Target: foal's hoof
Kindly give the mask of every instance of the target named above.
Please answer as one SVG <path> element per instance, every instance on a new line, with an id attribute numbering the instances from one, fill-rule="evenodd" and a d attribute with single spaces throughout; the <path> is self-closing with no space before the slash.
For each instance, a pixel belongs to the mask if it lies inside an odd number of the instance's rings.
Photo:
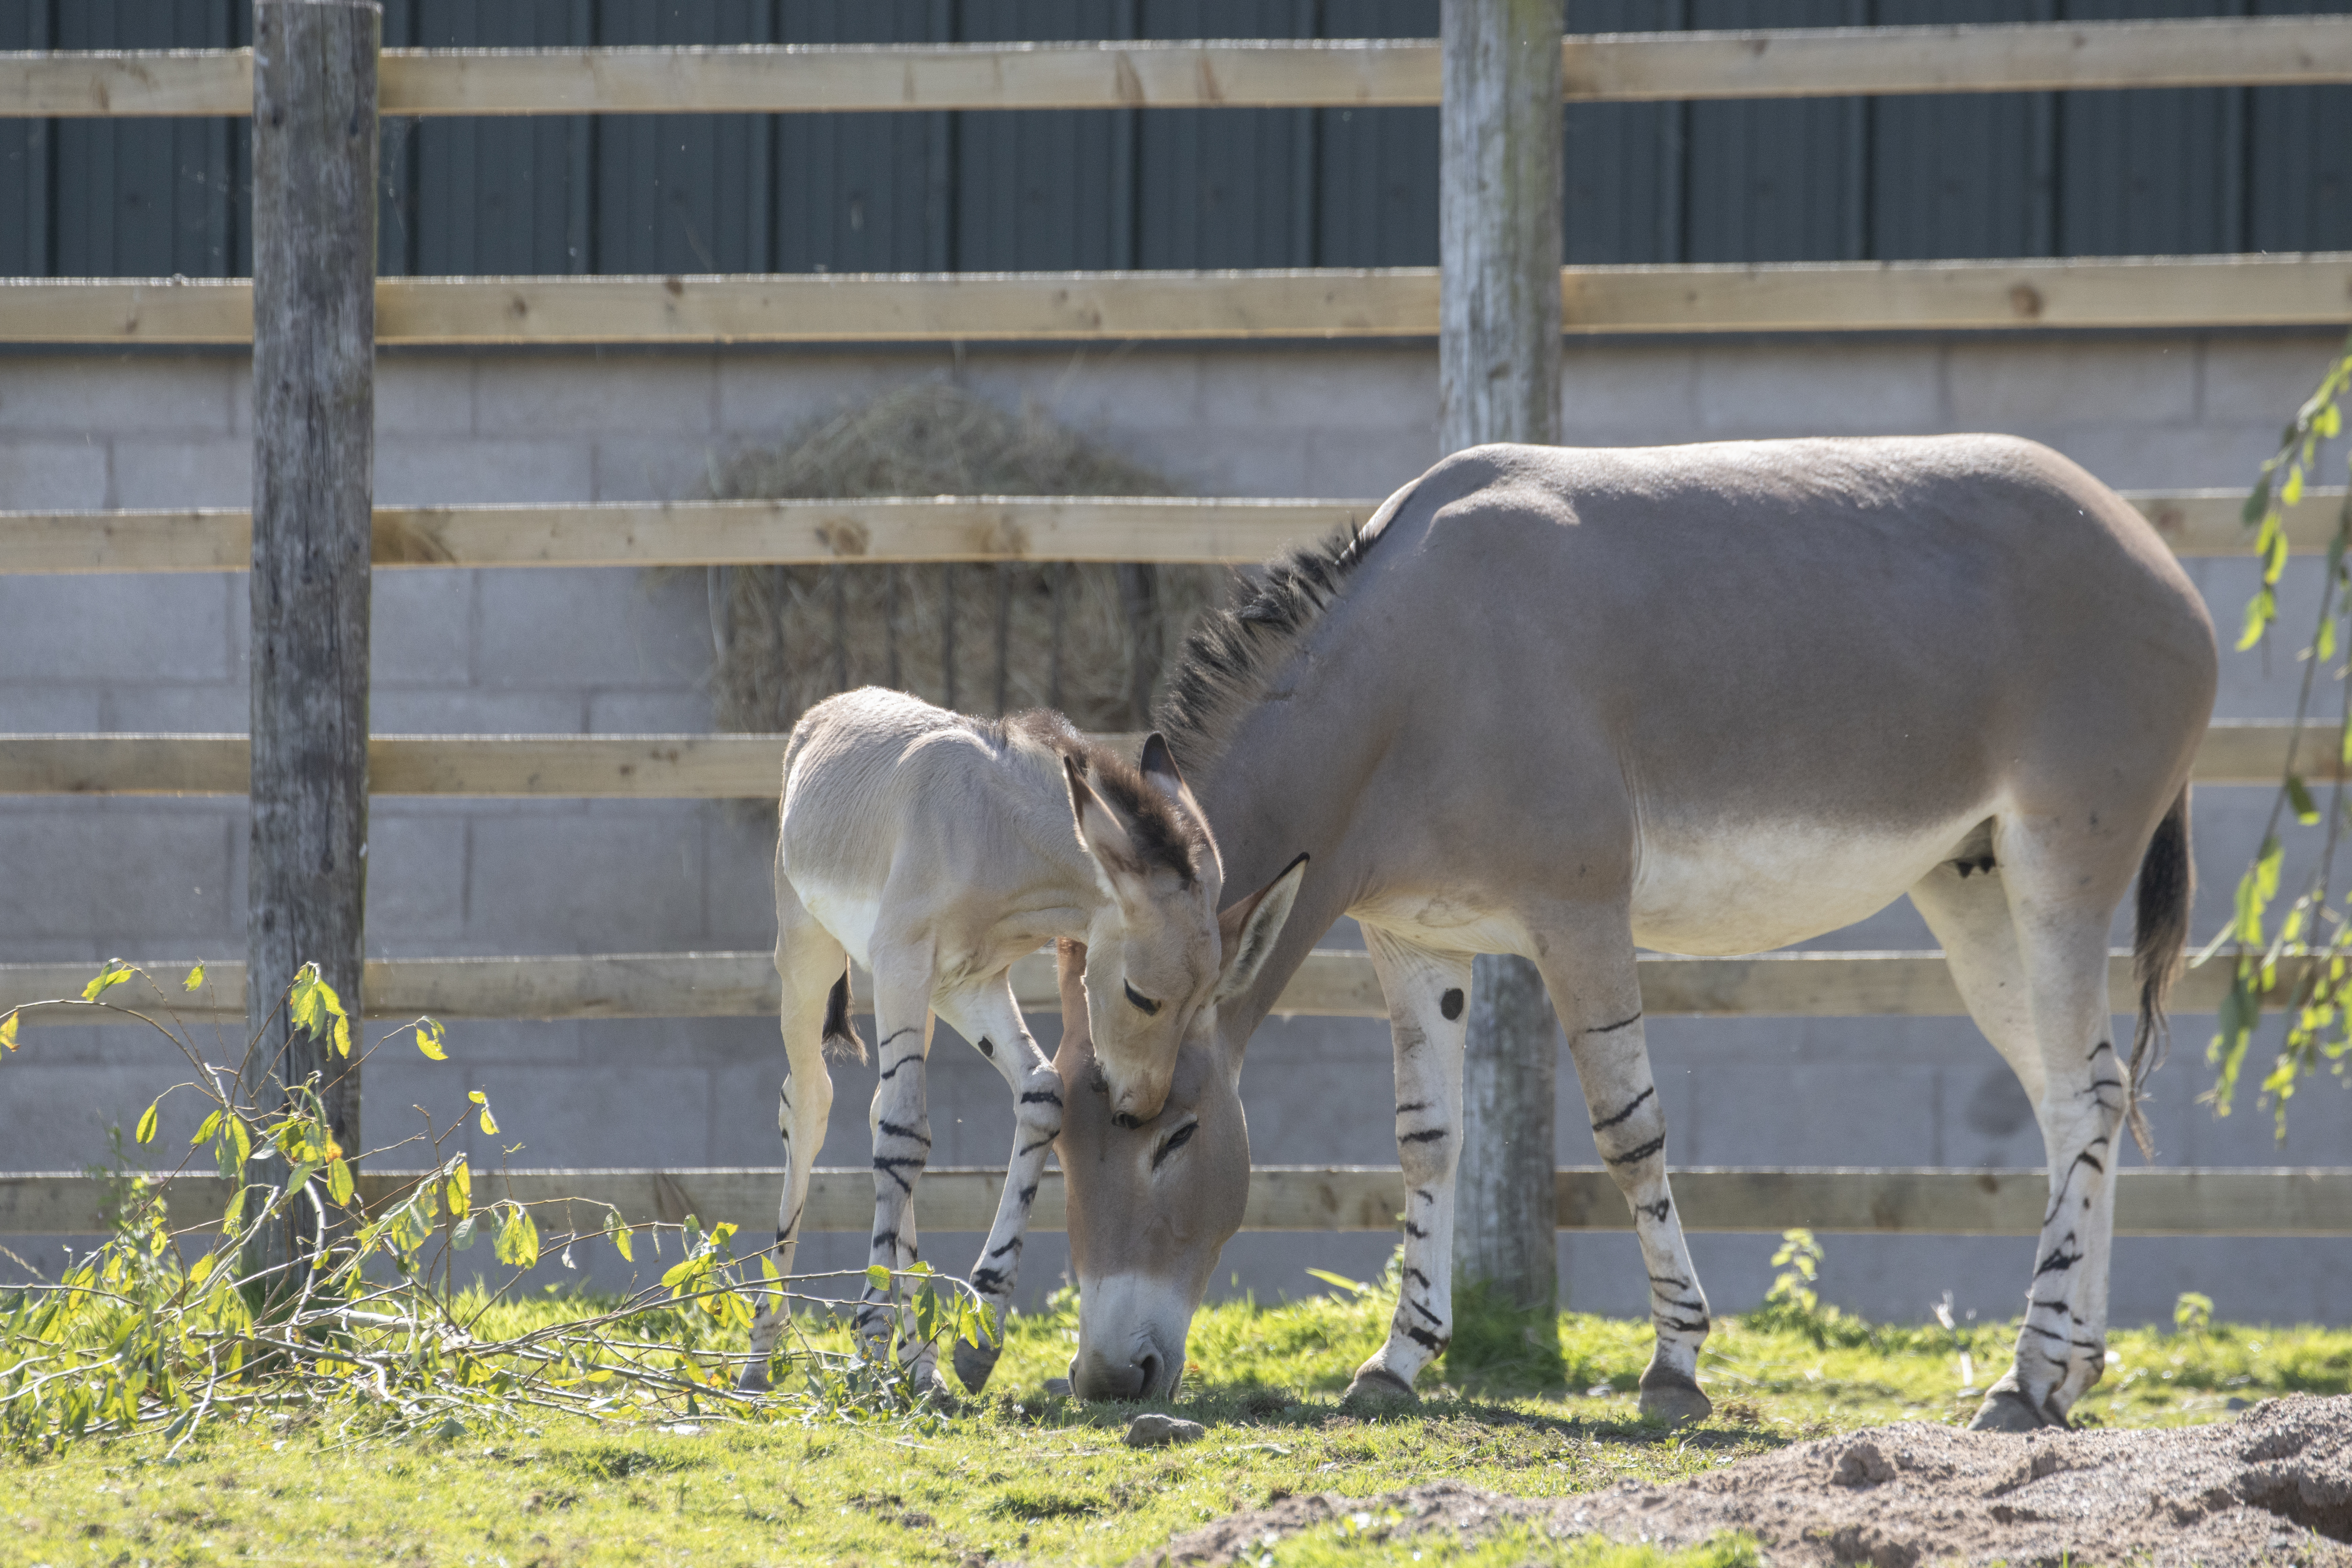
<path id="1" fill-rule="evenodd" d="M 966 1390 L 975 1396 L 982 1393 L 1001 1355 L 1001 1347 L 990 1345 L 976 1345 L 960 1339 L 953 1347 L 952 1357 L 954 1371 Z"/>
<path id="2" fill-rule="evenodd" d="M 1384 1368 L 1368 1365 L 1358 1372 L 1343 1395 L 1341 1406 L 1365 1408 L 1392 1407 L 1418 1404 L 1418 1395 L 1409 1383 Z"/>
<path id="3" fill-rule="evenodd" d="M 1654 1365 L 1644 1371 L 1639 1384 L 1640 1393 L 1638 1413 L 1641 1418 L 1676 1426 L 1706 1420 L 1712 1414 L 1712 1402 L 1693 1379 L 1674 1369 Z"/>
<path id="4" fill-rule="evenodd" d="M 1969 1430 L 2005 1433 L 2025 1433 L 2063 1424 L 2053 1420 L 2019 1388 L 1997 1386 L 1988 1394 L 1969 1424 Z"/>

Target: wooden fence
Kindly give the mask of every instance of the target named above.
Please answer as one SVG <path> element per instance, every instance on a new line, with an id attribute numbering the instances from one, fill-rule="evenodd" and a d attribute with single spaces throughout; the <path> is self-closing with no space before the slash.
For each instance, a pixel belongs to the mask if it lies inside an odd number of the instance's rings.
<path id="1" fill-rule="evenodd" d="M 381 279 L 375 291 L 382 343 L 766 342 L 1418 337 L 1438 328 L 1433 269 L 1228 273 Z M 379 70 L 381 112 L 403 116 L 1429 104 L 1438 101 L 1439 47 L 1427 40 L 384 52 Z M 1370 513 L 1370 501 L 975 499 L 376 509 L 373 555 L 380 567 L 1064 561 L 1248 562 Z M 1570 333 L 2251 327 L 2352 323 L 2352 254 L 2334 255 L 1563 269 L 1561 313 Z M 1562 41 L 1566 98 L 1607 101 L 2352 82 L 2352 17 L 1570 37 Z M 396 960 L 366 965 L 362 1006 L 370 1016 L 596 1018 L 765 1015 L 778 1003 L 767 953 Z M 368 759 L 381 794 L 720 798 L 774 793 L 781 736 L 377 736 Z M 2032 1234 L 2045 1201 L 2041 1171 L 1688 1169 L 1675 1178 L 1690 1229 Z M 1808 952 L 1733 960 L 1648 959 L 1640 967 L 1646 1008 L 1660 1015 L 1956 1015 L 1962 1010 L 1939 954 Z M 0 342 L 246 343 L 253 334 L 251 286 L 242 279 L 0 279 Z M 0 54 L 0 117 L 247 115 L 253 107 L 250 50 L 121 54 Z M 2324 1236 L 2352 1232 L 2352 1171 L 2131 1170 L 2118 1173 L 2119 1234 Z M 235 572 L 248 564 L 251 520 L 240 510 L 0 514 L 0 572 Z M 245 736 L 78 735 L 0 737 L 0 793 L 236 794 L 247 784 Z M 768 1213 L 779 1172 L 521 1171 L 501 1176 L 512 1196 L 667 1218 Z M 1392 1169 L 1264 1167 L 1253 1175 L 1250 1229 L 1391 1229 L 1402 1194 Z M 0 1177 L 0 1235 L 98 1229 L 100 1183 L 51 1172 Z M 1361 953 L 1321 951 L 1302 968 L 1277 1011 L 1367 1018 L 1386 1013 Z M 2241 549 L 2234 492 L 2136 498 L 2181 554 Z M 2204 783 L 2271 783 L 2285 760 L 2290 725 L 2216 725 L 2197 763 Z M 984 1229 L 1003 1176 L 996 1170 L 935 1170 L 925 1178 L 925 1224 L 935 1230 Z M 1556 1175 L 1562 1227 L 1625 1228 L 1624 1206 L 1603 1172 L 1565 1168 Z M 824 1171 L 810 1200 L 812 1228 L 863 1231 L 872 1212 L 868 1173 Z M 0 1004 L 78 993 L 87 965 L 0 965 Z M 179 1010 L 190 1022 L 244 1020 L 244 966 L 215 962 L 209 992 Z M 2323 547 L 2339 493 L 2308 499 L 2288 521 L 2295 550 Z M 2338 752 L 2334 727 L 2313 724 L 2298 739 L 2313 776 L 2328 776 Z M 1023 1006 L 1058 1005 L 1045 963 L 1030 959 L 1014 974 Z M 2182 983 L 2181 1011 L 2211 1008 L 2227 982 L 2210 968 Z M 1062 1223 L 1059 1177 L 1049 1177 L 1035 1211 L 1041 1229 Z M 226 1200 L 209 1176 L 179 1182 L 197 1206 Z M 94 1021 L 93 1009 L 30 1011 L 32 1025 Z M 362 1174 L 362 1194 L 389 1192 L 399 1173 Z"/>

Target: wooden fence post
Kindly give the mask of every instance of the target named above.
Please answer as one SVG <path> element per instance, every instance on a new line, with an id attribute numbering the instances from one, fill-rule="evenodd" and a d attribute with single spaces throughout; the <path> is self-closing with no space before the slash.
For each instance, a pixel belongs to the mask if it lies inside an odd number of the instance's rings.
<path id="1" fill-rule="evenodd" d="M 289 1033 L 281 1005 L 299 965 L 314 961 L 356 1019 L 360 1016 L 368 801 L 369 670 L 378 64 L 382 13 L 375 0 L 256 0 L 253 156 L 255 447 L 251 577 L 251 844 L 248 877 L 248 1022 L 269 1059 Z M 338 1058 L 330 1043 L 296 1032 L 276 1078 L 296 1085 L 316 1072 L 335 1139 L 353 1156 L 362 1150 L 358 1060 Z"/>
<path id="2" fill-rule="evenodd" d="M 1442 11 L 1440 391 L 1442 446 L 1447 453 L 1487 441 L 1555 443 L 1561 342 L 1563 0 L 1444 0 Z M 1559 1049 L 1553 1014 L 1535 966 L 1522 958 L 1482 956 L 1475 963 L 1465 1076 L 1465 1131 L 1456 1199 L 1454 1257 L 1457 1301 L 1479 1288 L 1496 1304 L 1549 1314 L 1557 1303 L 1553 1110 Z"/>

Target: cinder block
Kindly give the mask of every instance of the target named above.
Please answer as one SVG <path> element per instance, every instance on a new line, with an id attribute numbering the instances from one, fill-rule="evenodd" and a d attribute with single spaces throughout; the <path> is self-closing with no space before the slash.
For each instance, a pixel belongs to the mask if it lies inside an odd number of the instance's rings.
<path id="1" fill-rule="evenodd" d="M 1946 428 L 1936 346 L 1927 343 L 1841 344 L 1809 342 L 1800 345 L 1764 343 L 1709 345 L 1698 350 L 1698 408 L 1701 427 L 1691 438 L 1921 433 Z"/>
<path id="2" fill-rule="evenodd" d="M 98 440 L 0 438 L 0 510 L 95 510 L 108 506 L 107 453 Z"/>
<path id="3" fill-rule="evenodd" d="M 495 936 L 511 951 L 584 952 L 679 951 L 703 944 L 700 833 L 692 817 L 627 823 L 577 816 L 551 819 L 517 818 L 475 833 L 468 871 L 467 931 L 473 935 Z"/>
<path id="4" fill-rule="evenodd" d="M 756 811 L 751 803 L 714 803 L 706 808 L 705 928 L 708 942 L 718 949 L 772 949 L 776 940 L 775 886 L 776 834 L 772 813 Z"/>
<path id="5" fill-rule="evenodd" d="M 898 386 L 929 379 L 948 379 L 957 373 L 958 360 L 950 351 L 929 347 L 899 352 L 747 348 L 730 350 L 717 358 L 718 428 L 734 437 L 764 443 L 795 437 L 814 422 Z"/>
<path id="6" fill-rule="evenodd" d="M 595 440 L 593 461 L 596 500 L 632 501 L 695 499 L 711 494 L 724 466 L 711 437 L 701 433 L 662 437 L 600 437 Z"/>
<path id="7" fill-rule="evenodd" d="M 1213 442 L 1203 442 L 1196 431 L 1135 432 L 1129 455 L 1138 462 L 1168 479 L 1178 494 L 1248 497 L 1297 497 L 1313 494 L 1308 477 L 1313 434 L 1295 427 L 1251 435 L 1234 431 Z"/>
<path id="8" fill-rule="evenodd" d="M 244 672 L 228 665 L 225 579 L 210 575 L 100 575 L 83 576 L 0 576 L 0 666 L 15 681 L 217 681 L 241 679 Z"/>
<path id="9" fill-rule="evenodd" d="M 665 434 L 707 437 L 716 432 L 717 385 L 713 355 L 705 351 L 672 351 L 655 353 L 563 353 L 482 356 L 475 361 L 475 428 L 485 437 L 571 437 Z"/>
<path id="10" fill-rule="evenodd" d="M 198 439 L 151 438 L 134 434 L 112 438 L 112 505 L 127 508 L 246 507 L 251 503 L 253 449 L 250 440 L 226 436 Z"/>
<path id="11" fill-rule="evenodd" d="M 1238 349 L 1201 353 L 1195 428 L 1202 432 L 1306 426 L 1321 432 L 1434 424 L 1438 404 L 1436 356 L 1433 351 L 1334 345 L 1307 350 L 1255 351 Z M 1138 389 L 1135 401 L 1148 406 L 1152 396 L 1148 384 Z M 1113 412 L 1106 421 L 1114 425 L 1128 423 Z"/>
<path id="12" fill-rule="evenodd" d="M 96 686 L 38 684 L 0 687 L 0 733 L 68 733 L 101 730 L 100 715 L 104 689 Z"/>
<path id="13" fill-rule="evenodd" d="M 2023 432 L 2064 453 L 2106 484 L 2122 490 L 2250 487 L 2263 461 L 2274 451 L 2279 427 L 2207 425 L 2170 428 L 2122 425 Z"/>
<path id="14" fill-rule="evenodd" d="M 234 931 L 241 946 L 245 908 L 230 901 L 229 825 L 222 813 L 153 808 L 141 804 L 77 800 L 56 803 L 47 812 L 16 816 L 0 833 L 9 885 L 25 892 L 0 903 L 0 937 L 73 938 L 90 941 L 116 952 L 187 951 L 188 944 L 219 944 Z"/>
<path id="15" fill-rule="evenodd" d="M 206 684 L 128 684 L 109 688 L 104 694 L 98 729 L 121 732 L 245 733 L 250 726 L 250 694 L 243 680 Z"/>
<path id="16" fill-rule="evenodd" d="M 1696 349 L 1677 344 L 1630 347 L 1570 340 L 1563 353 L 1559 405 L 1560 437 L 1564 445 L 1638 446 L 1675 444 L 1695 439 L 1703 429 L 1698 403 L 1699 355 Z"/>
<path id="17" fill-rule="evenodd" d="M 1716 1062 L 1694 1087 L 1685 1133 L 1670 1131 L 1670 1145 L 1684 1151 L 1673 1158 L 1696 1164 L 1883 1165 L 1938 1164 L 1931 1068 L 1887 1064 L 1861 1072 L 1849 1066 Z"/>
<path id="18" fill-rule="evenodd" d="M 1206 363 L 1217 353 L 1186 346 L 1140 344 L 1108 351 L 1092 346 L 1026 350 L 1007 347 L 968 353 L 957 380 L 971 393 L 1011 413 L 1033 406 L 1047 418 L 1087 434 L 1118 451 L 1124 432 L 1200 430 L 1206 416 L 1202 390 Z"/>
<path id="19" fill-rule="evenodd" d="M 378 687 L 371 693 L 371 729 L 378 734 L 568 734 L 581 731 L 584 708 L 578 693 L 566 691 L 481 691 L 431 685 L 419 688 Z"/>
<path id="20" fill-rule="evenodd" d="M 374 572 L 372 576 L 370 648 L 372 679 L 380 689 L 387 684 L 467 685 L 473 667 L 474 572 L 436 569 Z"/>
<path id="21" fill-rule="evenodd" d="M 194 437 L 230 434 L 232 389 L 243 383 L 249 389 L 250 374 L 243 356 L 195 352 L 184 356 L 144 353 L 117 357 L 69 355 L 14 358 L 0 363 L 0 430 L 135 439 L 151 435 Z"/>
<path id="22" fill-rule="evenodd" d="M 569 1074 L 536 1068 L 489 1068 L 467 1076 L 488 1097 L 501 1131 L 496 1137 L 485 1135 L 471 1117 L 445 1151 L 467 1148 L 478 1171 L 496 1169 L 502 1146 L 523 1141 L 537 1163 L 563 1165 L 681 1168 L 701 1163 L 709 1140 L 709 1078 L 704 1070 L 648 1065 L 604 1069 L 593 1074 Z M 753 1215 L 703 1215 L 704 1225 L 729 1219 L 757 1222 Z"/>
<path id="23" fill-rule="evenodd" d="M 381 798 L 372 803 L 368 828 L 368 863 L 365 920 L 369 952 L 374 953 L 402 943 L 410 952 L 417 944 L 457 938 L 464 933 L 467 832 L 463 819 L 408 815 L 399 810 L 396 801 Z"/>
<path id="24" fill-rule="evenodd" d="M 1424 472 L 1440 458 L 1439 444 L 1433 423 L 1344 431 L 1315 431 L 1307 434 L 1303 492 L 1305 496 L 1370 500 L 1381 500 Z"/>
<path id="25" fill-rule="evenodd" d="M 375 462 L 376 498 L 380 505 L 440 505 L 583 501 L 593 499 L 592 449 L 585 438 L 501 439 L 393 436 L 379 440 Z"/>
<path id="26" fill-rule="evenodd" d="M 706 584 L 698 572 L 661 577 L 601 569 L 507 569 L 483 572 L 478 584 L 479 625 L 475 679 L 485 689 L 535 687 L 544 689 L 685 689 L 708 670 L 710 659 Z"/>
<path id="27" fill-rule="evenodd" d="M 2123 342 L 2102 340 L 1957 342 L 1946 348 L 1944 364 L 1951 429 L 2021 433 L 2065 427 L 2187 424 L 2197 416 L 2198 344 L 2192 338 Z"/>
<path id="28" fill-rule="evenodd" d="M 375 428 L 379 439 L 394 437 L 444 437 L 474 433 L 476 358 L 435 353 L 412 354 L 379 350 L 375 392 Z"/>
<path id="29" fill-rule="evenodd" d="M 2266 426 L 2274 434 L 2289 423 L 2342 349 L 2342 339 L 2334 333 L 2314 333 L 2283 337 L 2243 338 L 2216 335 L 2201 340 L 2202 362 L 2198 416 L 2204 421 L 2224 425 Z"/>
<path id="30" fill-rule="evenodd" d="M 659 733 L 708 733 L 713 730 L 711 698 L 700 689 L 669 690 L 593 692 L 587 697 L 587 726 L 589 732 L 625 734 Z"/>

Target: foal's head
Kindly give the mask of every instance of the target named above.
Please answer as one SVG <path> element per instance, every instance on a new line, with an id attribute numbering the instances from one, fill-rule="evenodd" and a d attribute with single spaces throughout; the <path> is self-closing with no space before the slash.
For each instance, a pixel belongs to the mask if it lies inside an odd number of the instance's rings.
<path id="1" fill-rule="evenodd" d="M 1132 1129 L 1159 1116 L 1168 1097 L 1182 1042 L 1212 1033 L 1216 999 L 1245 986 L 1270 951 L 1299 884 L 1305 856 L 1263 889 L 1220 910 L 1223 871 L 1206 821 L 1160 734 L 1148 738 L 1137 769 L 1101 751 L 1063 758 L 1078 838 L 1089 855 L 1105 900 L 1089 924 L 1086 942 L 1086 1012 L 1093 1058 L 1116 1124 Z"/>

